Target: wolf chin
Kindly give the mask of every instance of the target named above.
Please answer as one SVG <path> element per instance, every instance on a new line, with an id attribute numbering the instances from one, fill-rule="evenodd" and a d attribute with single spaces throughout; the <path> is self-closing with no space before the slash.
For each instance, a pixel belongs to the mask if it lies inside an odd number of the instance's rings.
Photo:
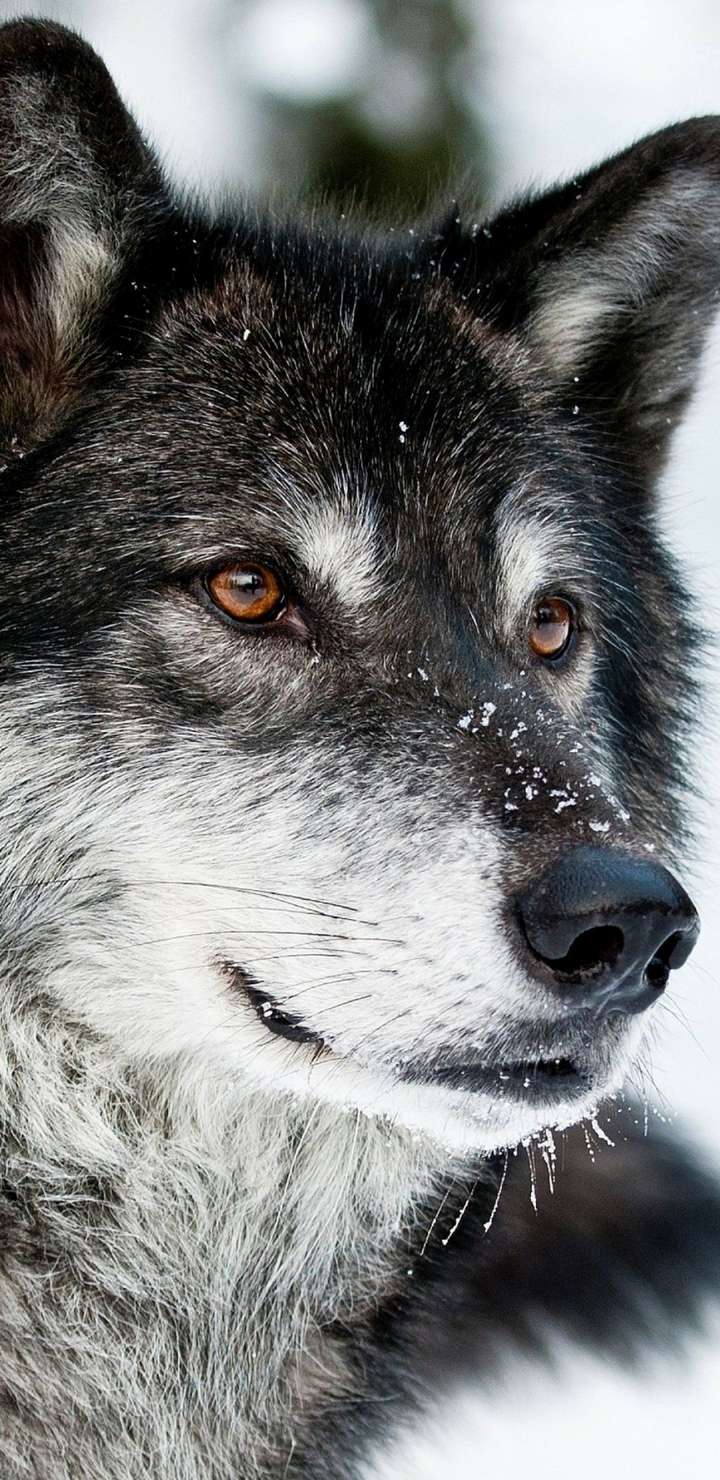
<path id="1" fill-rule="evenodd" d="M 21 21 L 0 28 L 0 428 L 3 482 L 0 1097 L 0 1470 L 8 1480 L 260 1480 L 359 1477 L 388 1433 L 460 1370 L 489 1371 L 513 1342 L 541 1347 L 549 1324 L 623 1353 L 696 1323 L 720 1263 L 720 1200 L 713 1182 L 675 1141 L 641 1133 L 622 1088 L 640 1059 L 668 981 L 693 948 L 698 919 L 682 884 L 687 729 L 699 636 L 677 566 L 656 533 L 655 483 L 692 384 L 720 281 L 720 122 L 701 118 L 658 133 L 569 184 L 480 221 L 458 204 L 421 229 L 380 232 L 312 217 L 214 216 L 175 199 L 98 58 L 76 35 L 49 23 Z"/>

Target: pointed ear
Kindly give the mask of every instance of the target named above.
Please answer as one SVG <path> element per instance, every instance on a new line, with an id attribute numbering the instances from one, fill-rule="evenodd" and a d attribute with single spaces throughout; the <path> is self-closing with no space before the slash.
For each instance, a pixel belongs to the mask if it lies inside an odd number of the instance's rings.
<path id="1" fill-rule="evenodd" d="M 163 186 L 155 162 L 124 107 L 102 62 L 76 34 L 48 22 L 18 21 L 0 27 L 0 446 L 6 451 L 23 451 L 49 435 L 78 402 L 99 361 L 98 327 L 128 259 L 163 200 Z"/>
<path id="2" fill-rule="evenodd" d="M 566 186 L 512 206 L 462 244 L 455 224 L 455 240 L 445 237 L 445 262 L 464 298 L 506 333 L 517 336 L 519 349 L 537 369 L 540 386 L 551 401 L 603 430 L 637 482 L 649 486 L 662 466 L 672 432 L 694 387 L 702 345 L 717 305 L 720 288 L 720 117 L 691 120 L 650 136 Z"/>

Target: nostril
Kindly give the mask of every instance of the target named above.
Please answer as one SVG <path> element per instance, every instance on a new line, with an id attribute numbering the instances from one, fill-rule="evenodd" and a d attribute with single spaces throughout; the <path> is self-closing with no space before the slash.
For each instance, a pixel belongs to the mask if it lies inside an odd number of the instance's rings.
<path id="1" fill-rule="evenodd" d="M 624 944 L 623 930 L 614 926 L 598 926 L 583 931 L 574 939 L 565 955 L 559 958 L 540 957 L 560 975 L 571 977 L 587 974 L 600 967 L 614 966 L 620 958 Z"/>
<path id="2" fill-rule="evenodd" d="M 656 1000 L 667 984 L 670 972 L 684 964 L 698 939 L 699 923 L 694 906 L 676 879 L 660 864 L 591 845 L 579 845 L 546 869 L 514 903 L 525 944 L 546 969 L 541 978 L 546 987 L 555 985 L 566 1002 L 608 1011 L 639 1012 Z"/>
<path id="3" fill-rule="evenodd" d="M 667 984 L 670 971 L 673 965 L 673 959 L 683 945 L 683 932 L 675 931 L 661 945 L 648 963 L 645 972 L 645 976 L 650 986 L 659 991 L 663 991 Z"/>

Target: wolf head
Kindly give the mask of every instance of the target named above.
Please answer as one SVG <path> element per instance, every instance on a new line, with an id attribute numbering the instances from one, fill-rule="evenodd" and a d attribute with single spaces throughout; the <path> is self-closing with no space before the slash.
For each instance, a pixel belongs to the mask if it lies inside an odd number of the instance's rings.
<path id="1" fill-rule="evenodd" d="M 189 1071 L 356 1107 L 482 1150 L 579 1117 L 622 1082 L 673 968 L 688 956 L 697 928 L 692 904 L 664 864 L 682 858 L 683 729 L 692 703 L 696 635 L 677 568 L 656 532 L 655 482 L 688 395 L 720 281 L 720 123 L 701 118 L 652 136 L 582 177 L 481 224 L 459 207 L 423 230 L 363 233 L 319 219 L 290 224 L 247 214 L 215 222 L 175 202 L 99 60 L 75 35 L 47 23 L 17 22 L 0 29 L 0 297 L 2 481 L 2 928 L 5 1014 L 111 1040 L 128 1061 L 182 1060 Z"/>

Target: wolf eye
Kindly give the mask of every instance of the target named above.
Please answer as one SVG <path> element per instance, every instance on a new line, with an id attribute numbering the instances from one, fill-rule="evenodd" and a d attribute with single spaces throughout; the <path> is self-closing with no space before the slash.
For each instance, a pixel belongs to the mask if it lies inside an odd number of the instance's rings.
<path id="1" fill-rule="evenodd" d="M 536 656 L 545 659 L 556 659 L 563 655 L 568 648 L 575 626 L 575 612 L 572 604 L 563 598 L 554 596 L 544 596 L 535 606 L 531 621 L 529 636 L 530 647 Z"/>
<path id="2" fill-rule="evenodd" d="M 278 578 L 268 567 L 257 564 L 244 563 L 223 568 L 205 579 L 206 589 L 214 604 L 235 621 L 251 624 L 273 621 L 284 610 L 286 603 L 285 594 Z"/>

